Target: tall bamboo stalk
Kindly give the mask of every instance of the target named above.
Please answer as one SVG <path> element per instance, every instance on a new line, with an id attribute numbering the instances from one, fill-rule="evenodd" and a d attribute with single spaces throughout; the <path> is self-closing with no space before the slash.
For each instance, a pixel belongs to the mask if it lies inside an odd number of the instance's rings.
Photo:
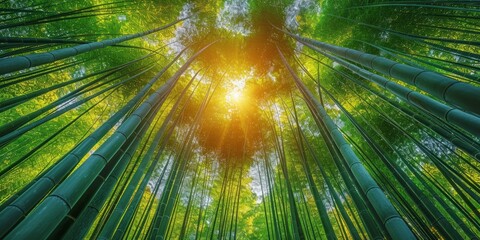
<path id="1" fill-rule="evenodd" d="M 108 140 L 93 154 L 86 160 L 84 164 L 65 180 L 31 213 L 6 237 L 6 239 L 25 238 L 35 237 L 38 238 L 46 238 L 60 222 L 63 216 L 67 214 L 80 198 L 84 192 L 103 168 L 111 159 L 132 133 L 137 128 L 139 124 L 152 109 L 152 107 L 163 101 L 169 93 L 179 78 L 199 54 L 212 44 L 209 44 L 191 57 L 173 76 L 136 109 L 122 124 Z"/>
<path id="2" fill-rule="evenodd" d="M 367 195 L 368 199 L 381 219 L 390 236 L 394 239 L 417 239 L 380 188 L 376 183 L 362 164 L 342 135 L 339 131 L 334 123 L 323 108 L 301 81 L 287 62 L 281 51 L 278 49 L 279 54 L 286 68 L 287 68 L 299 89 L 309 105 L 312 115 L 316 116 L 324 123 L 333 139 L 348 163 L 350 169 L 353 173 L 357 182 L 359 183 L 363 192 Z"/>
<path id="3" fill-rule="evenodd" d="M 460 82 L 435 72 L 410 66 L 393 61 L 386 58 L 343 47 L 333 45 L 296 35 L 286 31 L 278 29 L 302 43 L 307 43 L 342 57 L 359 64 L 400 80 L 408 84 L 413 85 L 431 94 L 441 100 L 465 110 L 480 115 L 480 108 L 477 103 L 480 102 L 480 88 L 464 82 Z"/>
<path id="4" fill-rule="evenodd" d="M 163 26 L 139 33 L 127 35 L 103 41 L 77 45 L 78 46 L 54 50 L 49 52 L 32 54 L 2 59 L 0 59 L 0 75 L 21 70 L 24 69 L 54 62 L 63 59 L 87 52 L 98 49 L 118 44 L 122 42 L 141 37 L 154 33 L 172 26 L 181 21 L 186 19 L 178 19 L 178 20 Z"/>

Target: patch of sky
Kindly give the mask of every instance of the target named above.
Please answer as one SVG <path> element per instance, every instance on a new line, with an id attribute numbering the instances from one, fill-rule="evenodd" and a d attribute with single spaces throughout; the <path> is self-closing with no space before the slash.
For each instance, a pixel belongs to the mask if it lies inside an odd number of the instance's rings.
<path id="1" fill-rule="evenodd" d="M 240 0 L 226 0 L 223 6 L 220 10 L 217 15 L 216 22 L 216 26 L 217 28 L 226 30 L 231 33 L 246 36 L 250 34 L 251 32 L 249 20 L 249 6 L 248 1 Z"/>
<path id="2" fill-rule="evenodd" d="M 300 16 L 301 13 L 306 11 L 318 14 L 320 14 L 321 10 L 321 9 L 317 2 L 312 0 L 295 0 L 293 3 L 288 6 L 285 10 L 285 25 L 288 29 L 292 30 L 296 30 L 298 28 L 299 24 L 297 20 L 298 16 Z"/>
<path id="3" fill-rule="evenodd" d="M 190 39 L 198 34 L 197 21 L 198 23 L 198 16 L 193 14 L 194 4 L 192 3 L 185 3 L 177 19 L 187 18 L 186 17 L 190 16 L 189 18 L 185 19 L 182 23 L 180 27 L 176 28 L 174 33 L 176 36 L 166 41 L 170 48 L 170 53 L 177 54 L 185 48 L 183 44 L 185 39 Z"/>

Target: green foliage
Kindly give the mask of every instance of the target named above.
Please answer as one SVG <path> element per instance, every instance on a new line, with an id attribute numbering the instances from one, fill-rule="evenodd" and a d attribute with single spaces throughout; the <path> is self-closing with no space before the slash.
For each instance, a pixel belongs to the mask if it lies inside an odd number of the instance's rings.
<path id="1" fill-rule="evenodd" d="M 480 194 L 479 85 L 479 9 L 474 1 L 249 0 L 195 1 L 174 0 L 109 1 L 99 0 L 61 1 L 26 0 L 22 1 L 0 1 L 0 207 L 0 238 L 29 237 L 59 239 L 85 238 L 116 239 L 382 239 L 416 237 L 422 239 L 473 239 L 480 235 Z"/>

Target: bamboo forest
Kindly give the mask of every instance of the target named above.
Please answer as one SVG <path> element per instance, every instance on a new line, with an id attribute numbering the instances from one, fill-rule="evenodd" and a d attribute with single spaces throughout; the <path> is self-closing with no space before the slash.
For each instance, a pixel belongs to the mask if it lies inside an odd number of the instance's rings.
<path id="1" fill-rule="evenodd" d="M 0 0 L 0 239 L 397 239 L 480 239 L 480 1 L 472 0 L 161 0 Z"/>

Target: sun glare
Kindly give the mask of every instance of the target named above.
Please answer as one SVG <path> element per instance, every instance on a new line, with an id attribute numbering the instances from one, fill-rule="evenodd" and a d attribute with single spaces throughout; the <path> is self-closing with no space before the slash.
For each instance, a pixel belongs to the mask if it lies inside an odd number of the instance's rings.
<path id="1" fill-rule="evenodd" d="M 231 89 L 230 91 L 229 89 L 226 95 L 226 101 L 229 103 L 236 104 L 240 103 L 243 97 L 243 95 L 240 89 Z"/>
<path id="2" fill-rule="evenodd" d="M 244 94 L 243 92 L 245 87 L 245 83 L 246 79 L 242 78 L 242 79 L 232 81 L 227 85 L 225 86 L 226 90 L 225 99 L 227 104 L 234 105 L 239 105 L 244 99 Z"/>

